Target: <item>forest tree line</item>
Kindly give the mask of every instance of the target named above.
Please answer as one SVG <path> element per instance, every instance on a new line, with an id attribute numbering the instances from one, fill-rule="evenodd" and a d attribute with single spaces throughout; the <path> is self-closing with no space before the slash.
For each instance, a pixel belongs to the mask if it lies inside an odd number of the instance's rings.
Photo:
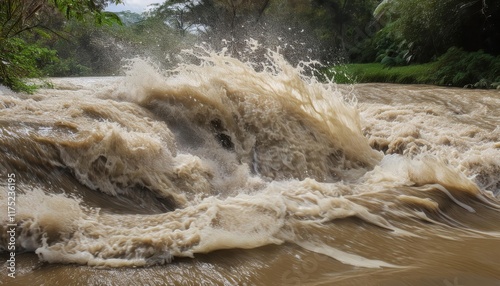
<path id="1" fill-rule="evenodd" d="M 162 67 L 170 67 L 176 64 L 180 51 L 198 44 L 207 46 L 217 51 L 226 48 L 234 57 L 245 57 L 249 39 L 253 39 L 264 49 L 279 50 L 293 65 L 300 61 L 317 60 L 326 66 L 349 62 L 377 62 L 389 67 L 439 61 L 445 65 L 440 68 L 442 84 L 461 85 L 465 82 L 475 83 L 477 76 L 490 82 L 500 82 L 500 1 L 494 0 L 283 0 L 168 0 L 152 6 L 142 14 L 127 12 L 111 13 L 104 10 L 109 3 L 120 4 L 122 0 L 93 0 L 87 1 L 65 0 L 0 0 L 0 83 L 18 90 L 30 90 L 22 79 L 29 77 L 108 75 L 118 74 L 125 58 L 148 57 Z M 462 66 L 455 68 L 457 61 L 463 61 Z"/>

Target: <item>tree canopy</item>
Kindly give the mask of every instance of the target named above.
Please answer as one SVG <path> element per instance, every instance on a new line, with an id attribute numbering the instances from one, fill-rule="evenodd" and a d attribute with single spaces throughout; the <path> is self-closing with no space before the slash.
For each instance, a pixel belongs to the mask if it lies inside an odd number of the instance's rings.
<path id="1" fill-rule="evenodd" d="M 391 34 L 392 41 L 405 42 L 410 55 L 416 60 L 422 62 L 428 61 L 446 52 L 450 47 L 457 46 L 471 52 L 481 50 L 494 54 L 500 54 L 500 5 L 500 1 L 494 0 L 443 0 L 439 1 L 423 0 L 383 0 L 375 11 L 375 16 L 385 22 L 384 33 Z"/>
<path id="2" fill-rule="evenodd" d="M 235 57 L 247 57 L 248 41 L 258 42 L 260 49 L 250 52 L 256 61 L 265 60 L 265 49 L 279 50 L 292 64 L 313 59 L 326 64 L 351 61 L 360 62 L 380 62 L 387 66 L 433 61 L 437 59 L 452 47 L 468 52 L 482 52 L 495 56 L 500 54 L 500 1 L 494 0 L 241 0 L 166 0 L 141 14 L 129 12 L 111 13 L 104 10 L 109 3 L 119 4 L 123 0 L 91 0 L 87 1 L 65 0 L 1 0 L 0 8 L 0 83 L 19 89 L 23 87 L 21 78 L 38 76 L 45 74 L 54 76 L 114 74 L 119 68 L 121 59 L 139 56 L 148 57 L 159 64 L 167 66 L 175 63 L 177 55 L 183 47 L 191 47 L 196 43 L 206 45 L 215 50 L 225 49 Z M 122 22 L 123 26 L 113 25 Z"/>
<path id="3" fill-rule="evenodd" d="M 55 27 L 62 26 L 64 17 L 68 20 L 74 18 L 80 20 L 89 15 L 94 18 L 97 24 L 108 24 L 121 21 L 115 14 L 103 11 L 109 3 L 121 4 L 123 0 L 91 0 L 87 1 L 67 0 L 34 0 L 30 1 L 16 0 L 1 0 L 0 5 L 0 54 L 0 82 L 16 89 L 28 88 L 19 78 L 39 75 L 37 65 L 41 64 L 45 59 L 55 57 L 54 52 L 31 41 L 32 43 L 27 42 L 30 38 L 47 37 L 52 33 L 57 34 Z"/>

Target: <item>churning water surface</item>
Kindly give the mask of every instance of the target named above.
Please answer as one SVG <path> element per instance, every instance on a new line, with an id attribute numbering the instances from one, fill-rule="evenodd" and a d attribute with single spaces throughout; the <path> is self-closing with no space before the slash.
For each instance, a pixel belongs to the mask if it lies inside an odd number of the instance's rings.
<path id="1" fill-rule="evenodd" d="M 500 285 L 500 92 L 408 85 L 368 84 L 349 86 L 322 83 L 286 63 L 279 54 L 269 53 L 270 64 L 258 67 L 222 54 L 206 54 L 199 57 L 199 64 L 186 64 L 165 73 L 142 61 L 134 61 L 125 77 L 52 79 L 54 87 L 31 95 L 7 93 L 0 95 L 0 249 L 4 262 L 9 258 L 8 174 L 16 174 L 16 278 L 9 277 L 4 263 L 0 284 L 14 285 Z"/>

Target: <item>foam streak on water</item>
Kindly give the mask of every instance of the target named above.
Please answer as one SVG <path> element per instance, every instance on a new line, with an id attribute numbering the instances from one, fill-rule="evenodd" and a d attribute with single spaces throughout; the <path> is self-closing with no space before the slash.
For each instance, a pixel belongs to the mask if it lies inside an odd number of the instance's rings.
<path id="1" fill-rule="evenodd" d="M 500 206 L 499 202 L 500 144 L 500 95 L 496 92 L 480 92 L 418 86 L 360 85 L 353 88 L 321 83 L 286 63 L 279 54 L 269 53 L 270 64 L 258 68 L 225 55 L 205 52 L 197 55 L 199 64 L 185 64 L 172 71 L 162 72 L 142 60 L 131 61 L 127 77 L 120 78 L 54 79 L 54 89 L 42 90 L 34 95 L 0 94 L 0 163 L 2 179 L 12 172 L 19 178 L 17 208 L 17 248 L 32 254 L 20 255 L 20 279 L 30 279 L 38 275 L 55 282 L 46 265 L 33 269 L 28 265 L 41 261 L 56 265 L 69 263 L 83 265 L 74 274 L 92 284 L 92 267 L 120 268 L 123 278 L 106 271 L 103 277 L 110 284 L 129 279 L 142 284 L 141 276 L 132 275 L 130 266 L 144 266 L 135 270 L 153 279 L 153 284 L 242 283 L 303 284 L 339 283 L 348 279 L 362 283 L 369 273 L 379 283 L 393 283 L 396 276 L 412 284 L 423 276 L 437 283 L 454 276 L 464 280 L 489 282 L 500 278 L 498 254 Z M 7 212 L 0 212 L 0 251 L 7 253 Z M 57 283 L 72 283 L 76 277 L 60 265 Z M 7 185 L 2 180 L 0 209 L 7 209 Z M 469 261 L 473 266 L 466 276 L 459 261 Z"/>

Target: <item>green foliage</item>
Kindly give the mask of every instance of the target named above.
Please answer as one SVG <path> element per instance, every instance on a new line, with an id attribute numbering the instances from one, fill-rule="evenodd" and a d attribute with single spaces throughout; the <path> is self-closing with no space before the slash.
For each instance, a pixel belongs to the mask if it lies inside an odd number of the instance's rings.
<path id="1" fill-rule="evenodd" d="M 59 58 L 55 61 L 47 65 L 42 68 L 42 74 L 53 77 L 57 77 L 80 76 L 89 76 L 94 74 L 91 68 L 82 64 L 78 61 L 78 57 L 68 57 L 70 58 L 59 59 Z"/>
<path id="2" fill-rule="evenodd" d="M 96 24 L 101 25 L 109 25 L 117 23 L 119 24 L 121 23 L 120 19 L 116 14 L 109 12 L 103 11 L 109 3 L 119 4 L 123 2 L 122 0 L 89 0 L 85 1 L 69 0 L 50 0 L 46 2 L 48 2 L 56 7 L 67 19 L 71 19 L 84 20 L 86 16 L 91 15 L 93 16 Z"/>
<path id="3" fill-rule="evenodd" d="M 45 65 L 56 61 L 55 51 L 39 46 L 40 41 L 45 43 L 46 39 L 59 34 L 56 30 L 63 24 L 60 16 L 61 12 L 67 19 L 76 19 L 81 20 L 87 15 L 91 15 L 97 24 L 103 24 L 120 23 L 119 18 L 114 14 L 102 11 L 108 3 L 121 3 L 121 0 L 91 0 L 87 1 L 65 0 L 34 0 L 30 1 L 18 0 L 2 0 L 0 7 L 0 50 L 0 83 L 8 86 L 15 90 L 33 91 L 34 86 L 24 83 L 23 78 L 38 77 L 42 75 L 40 68 Z"/>
<path id="4" fill-rule="evenodd" d="M 327 77 L 333 78 L 335 82 L 340 83 L 377 82 L 424 84 L 434 84 L 450 86 L 476 88 L 499 88 L 500 84 L 500 56 L 493 56 L 482 51 L 469 53 L 459 48 L 452 47 L 443 55 L 437 61 L 425 64 L 414 64 L 405 66 L 393 67 L 387 68 L 383 63 L 355 64 L 343 65 L 335 66 L 325 71 Z"/>
<path id="5" fill-rule="evenodd" d="M 369 63 L 367 64 L 354 64 L 335 66 L 327 70 L 327 75 L 331 78 L 333 77 L 334 81 L 338 83 L 356 83 L 373 82 L 396 83 L 407 84 L 412 83 L 427 84 L 432 83 L 431 73 L 435 69 L 434 64 L 411 65 L 391 68 L 386 68 L 382 63 Z"/>
<path id="6" fill-rule="evenodd" d="M 317 34 L 323 45 L 330 45 L 329 51 L 330 55 L 323 55 L 323 57 L 330 58 L 337 58 L 341 57 L 348 58 L 352 58 L 361 57 L 362 55 L 365 41 L 372 36 L 371 27 L 373 23 L 373 17 L 372 12 L 379 1 L 353 0 L 314 0 L 312 3 L 312 8 L 309 13 L 307 21 L 313 26 L 315 34 Z"/>
<path id="7" fill-rule="evenodd" d="M 122 54 L 120 45 L 112 34 L 114 27 L 123 27 L 118 25 L 106 26 L 96 26 L 93 17 L 87 16 L 80 20 L 72 19 L 68 20 L 64 28 L 61 33 L 68 36 L 45 44 L 57 51 L 59 61 L 55 62 L 51 65 L 45 67 L 44 72 L 49 76 L 76 76 L 99 75 L 109 75 L 115 73 L 119 68 Z"/>
<path id="8" fill-rule="evenodd" d="M 177 57 L 181 50 L 193 46 L 193 35 L 189 34 L 182 35 L 178 30 L 165 24 L 165 20 L 147 14 L 141 15 L 130 12 L 123 12 L 117 14 L 124 19 L 125 25 L 95 26 L 90 16 L 80 20 L 68 20 L 62 32 L 67 35 L 71 35 L 66 39 L 61 39 L 47 44 L 52 48 L 58 51 L 60 61 L 45 68 L 44 71 L 51 76 L 112 75 L 119 73 L 123 63 L 123 59 L 138 57 L 148 58 L 162 67 L 171 67 L 176 63 Z"/>
<path id="9" fill-rule="evenodd" d="M 176 63 L 180 50 L 201 42 L 217 50 L 224 48 L 232 55 L 247 60 L 265 61 L 265 48 L 277 49 L 293 64 L 310 59 L 326 62 L 344 62 L 349 59 L 360 62 L 378 62 L 371 65 L 337 67 L 325 72 L 339 82 L 370 81 L 409 83 L 437 83 L 445 85 L 481 87 L 495 87 L 500 85 L 500 61 L 494 55 L 500 54 L 500 39 L 499 28 L 500 1 L 492 0 L 475 1 L 465 0 L 385 0 L 381 2 L 376 0 L 288 0 L 167 0 L 142 15 L 126 12 L 117 15 L 103 10 L 108 3 L 120 3 L 122 0 L 91 0 L 87 1 L 65 0 L 2 0 L 0 12 L 0 82 L 18 89 L 29 89 L 20 79 L 45 75 L 58 76 L 109 75 L 118 73 L 124 58 L 146 57 L 164 67 L 170 67 Z M 248 39 L 256 39 L 259 45 L 248 47 Z M 415 63 L 437 61 L 426 65 L 415 65 Z M 451 46 L 462 47 L 449 50 Z M 477 51 L 484 47 L 485 52 Z"/>
<path id="10" fill-rule="evenodd" d="M 247 40 L 251 38 L 256 40 L 265 47 L 273 49 L 279 47 L 285 58 L 294 63 L 310 58 L 319 60 L 328 61 L 361 53 L 360 43 L 372 35 L 367 29 L 373 19 L 372 12 L 378 1 L 374 0 L 313 0 L 309 1 L 293 0 L 288 1 L 278 0 L 259 0 L 255 1 L 245 0 L 169 0 L 155 7 L 151 12 L 152 17 L 161 19 L 171 27 L 176 29 L 183 35 L 190 32 L 195 33 L 200 39 L 218 50 L 226 47 L 233 56 L 240 57 L 244 52 Z"/>
<path id="11" fill-rule="evenodd" d="M 56 55 L 55 51 L 40 46 L 36 44 L 30 44 L 19 38 L 10 38 L 4 40 L 0 49 L 0 83 L 10 87 L 14 90 L 32 92 L 37 86 L 26 84 L 21 78 L 32 77 L 36 77 L 43 76 L 39 68 L 49 63 L 56 60 Z"/>
<path id="12" fill-rule="evenodd" d="M 490 86 L 494 83 L 497 82 L 500 77 L 500 56 L 494 56 L 480 51 L 469 53 L 460 48 L 452 47 L 443 55 L 439 58 L 436 65 L 435 82 L 441 85 L 464 86 L 482 88 L 488 88 L 492 87 L 496 88 L 496 85 Z"/>
<path id="13" fill-rule="evenodd" d="M 318 77 L 321 78 L 326 78 L 331 81 L 340 84 L 351 84 L 356 83 L 357 78 L 356 80 L 357 75 L 354 71 L 355 67 L 355 64 L 352 64 L 348 65 L 338 65 L 322 70 L 323 76 Z"/>
<path id="14" fill-rule="evenodd" d="M 384 0 L 375 10 L 376 17 L 385 24 L 385 28 L 378 33 L 391 34 L 392 41 L 397 45 L 402 42 L 407 43 L 408 53 L 413 61 L 422 62 L 434 60 L 453 46 L 459 46 L 469 51 L 476 51 L 480 49 L 486 49 L 500 54 L 500 49 L 497 44 L 500 39 L 498 32 L 500 28 L 500 1 L 494 0 L 473 1 L 465 0 L 444 0 L 440 1 L 428 0 Z"/>
<path id="15" fill-rule="evenodd" d="M 377 33 L 377 34 L 373 39 L 373 48 L 377 51 L 376 54 L 375 62 L 379 62 L 386 66 L 399 66 L 406 65 L 411 63 L 412 57 L 411 51 L 412 43 L 408 43 L 406 40 L 402 39 L 395 34 L 392 30 L 392 26 L 393 25 L 389 24 Z"/>

